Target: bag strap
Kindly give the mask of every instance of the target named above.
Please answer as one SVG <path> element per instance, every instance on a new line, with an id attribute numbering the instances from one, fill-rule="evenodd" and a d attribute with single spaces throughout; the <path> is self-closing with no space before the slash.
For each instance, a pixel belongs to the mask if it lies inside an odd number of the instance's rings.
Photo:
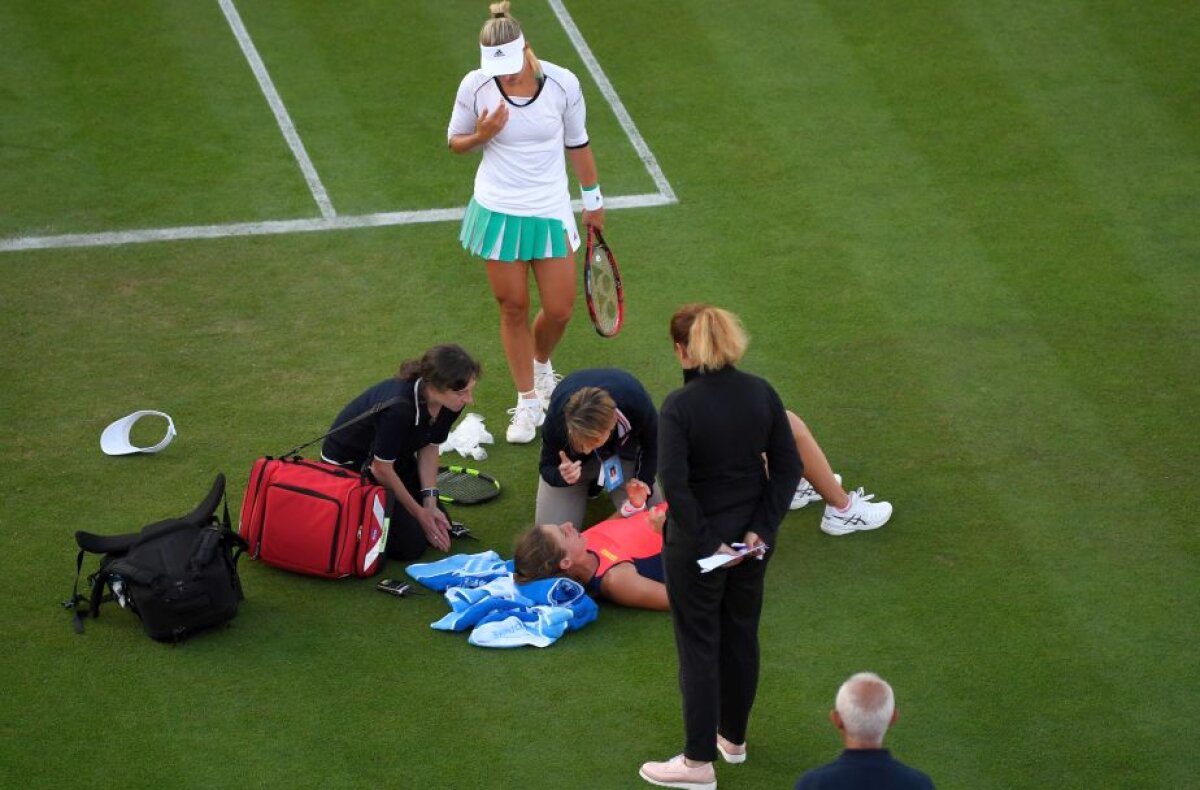
<path id="1" fill-rule="evenodd" d="M 358 422 L 374 415 L 402 401 L 404 396 L 398 395 L 379 403 L 355 417 L 335 427 L 326 433 L 312 440 L 298 446 L 287 452 L 275 457 L 284 458 L 297 455 L 302 450 Z"/>
<path id="2" fill-rule="evenodd" d="M 91 611 L 91 608 L 81 611 L 80 604 L 88 598 L 78 593 L 78 585 L 84 557 L 89 551 L 82 549 L 77 553 L 76 568 L 76 573 L 70 598 L 61 603 L 63 608 L 73 611 L 72 625 L 76 633 L 84 633 L 83 615 Z"/>
<path id="3" fill-rule="evenodd" d="M 72 622 L 75 633 L 84 634 L 84 618 L 89 615 L 93 618 L 98 617 L 101 604 L 115 599 L 113 595 L 104 595 L 104 587 L 111 577 L 108 567 L 103 561 L 97 571 L 88 577 L 91 587 L 90 595 L 80 594 L 78 587 L 84 556 L 90 552 L 86 549 L 82 549 L 77 553 L 76 566 L 76 574 L 70 598 L 61 602 L 62 608 L 73 611 Z"/>
<path id="4" fill-rule="evenodd" d="M 210 563 L 218 550 L 224 546 L 229 546 L 235 549 L 232 559 L 234 569 L 240 557 L 248 548 L 248 543 L 239 535 L 232 530 L 227 495 L 222 495 L 222 515 L 218 518 L 214 513 L 210 518 L 210 523 L 203 527 L 188 561 L 188 570 L 195 575 Z"/>
<path id="5" fill-rule="evenodd" d="M 224 536 L 233 546 L 235 550 L 232 559 L 235 570 L 238 561 L 243 553 L 247 552 L 249 548 L 248 542 L 238 533 L 232 530 L 228 506 L 227 501 L 223 507 L 222 531 Z"/>

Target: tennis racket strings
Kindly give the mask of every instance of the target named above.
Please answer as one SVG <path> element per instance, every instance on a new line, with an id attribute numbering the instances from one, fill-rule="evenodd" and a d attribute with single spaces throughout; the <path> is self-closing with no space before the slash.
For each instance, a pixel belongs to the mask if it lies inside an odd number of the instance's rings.
<path id="1" fill-rule="evenodd" d="M 602 332 L 611 333 L 617 328 L 619 309 L 616 281 L 612 267 L 605 252 L 601 247 L 593 251 L 590 272 L 591 295 L 597 326 Z"/>
<path id="2" fill-rule="evenodd" d="M 437 481 L 441 500 L 446 503 L 467 504 L 475 504 L 487 501 L 499 495 L 500 491 L 499 483 L 493 478 L 475 470 L 470 470 L 460 467 L 445 467 L 439 470 Z"/>

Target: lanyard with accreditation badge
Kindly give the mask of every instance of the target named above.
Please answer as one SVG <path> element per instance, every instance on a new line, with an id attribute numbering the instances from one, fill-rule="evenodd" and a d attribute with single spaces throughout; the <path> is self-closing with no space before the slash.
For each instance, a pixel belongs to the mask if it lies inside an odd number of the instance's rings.
<path id="1" fill-rule="evenodd" d="M 615 453 L 607 458 L 601 458 L 597 450 L 595 455 L 601 460 L 598 484 L 604 487 L 606 491 L 611 492 L 623 486 L 625 482 L 622 463 L 619 455 Z M 621 411 L 616 409 L 617 423 L 615 431 L 619 444 L 623 444 L 631 428 L 629 421 Z"/>
<path id="2" fill-rule="evenodd" d="M 614 455 L 601 459 L 600 472 L 598 482 L 606 491 L 611 492 L 621 487 L 625 481 L 622 465 L 619 455 Z"/>

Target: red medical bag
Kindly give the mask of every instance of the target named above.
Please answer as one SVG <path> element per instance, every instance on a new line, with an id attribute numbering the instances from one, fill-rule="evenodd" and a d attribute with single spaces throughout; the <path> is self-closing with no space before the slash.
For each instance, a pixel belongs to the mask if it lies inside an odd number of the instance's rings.
<path id="1" fill-rule="evenodd" d="M 239 534 L 248 543 L 251 556 L 269 565 L 299 573 L 330 578 L 375 575 L 384 560 L 388 526 L 388 496 L 385 488 L 352 471 L 333 465 L 294 457 L 278 458 L 264 457 L 255 462 L 250 476 L 239 520 Z"/>

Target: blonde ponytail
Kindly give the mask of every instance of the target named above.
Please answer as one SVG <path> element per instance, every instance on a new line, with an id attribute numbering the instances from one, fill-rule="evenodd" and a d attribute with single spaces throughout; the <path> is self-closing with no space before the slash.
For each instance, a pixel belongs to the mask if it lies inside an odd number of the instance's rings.
<path id="1" fill-rule="evenodd" d="M 672 340 L 685 348 L 689 357 L 696 362 L 700 370 L 707 372 L 717 370 L 738 363 L 743 356 L 748 345 L 748 336 L 738 317 L 727 310 L 704 304 L 689 304 L 678 309 L 670 321 Z"/>

